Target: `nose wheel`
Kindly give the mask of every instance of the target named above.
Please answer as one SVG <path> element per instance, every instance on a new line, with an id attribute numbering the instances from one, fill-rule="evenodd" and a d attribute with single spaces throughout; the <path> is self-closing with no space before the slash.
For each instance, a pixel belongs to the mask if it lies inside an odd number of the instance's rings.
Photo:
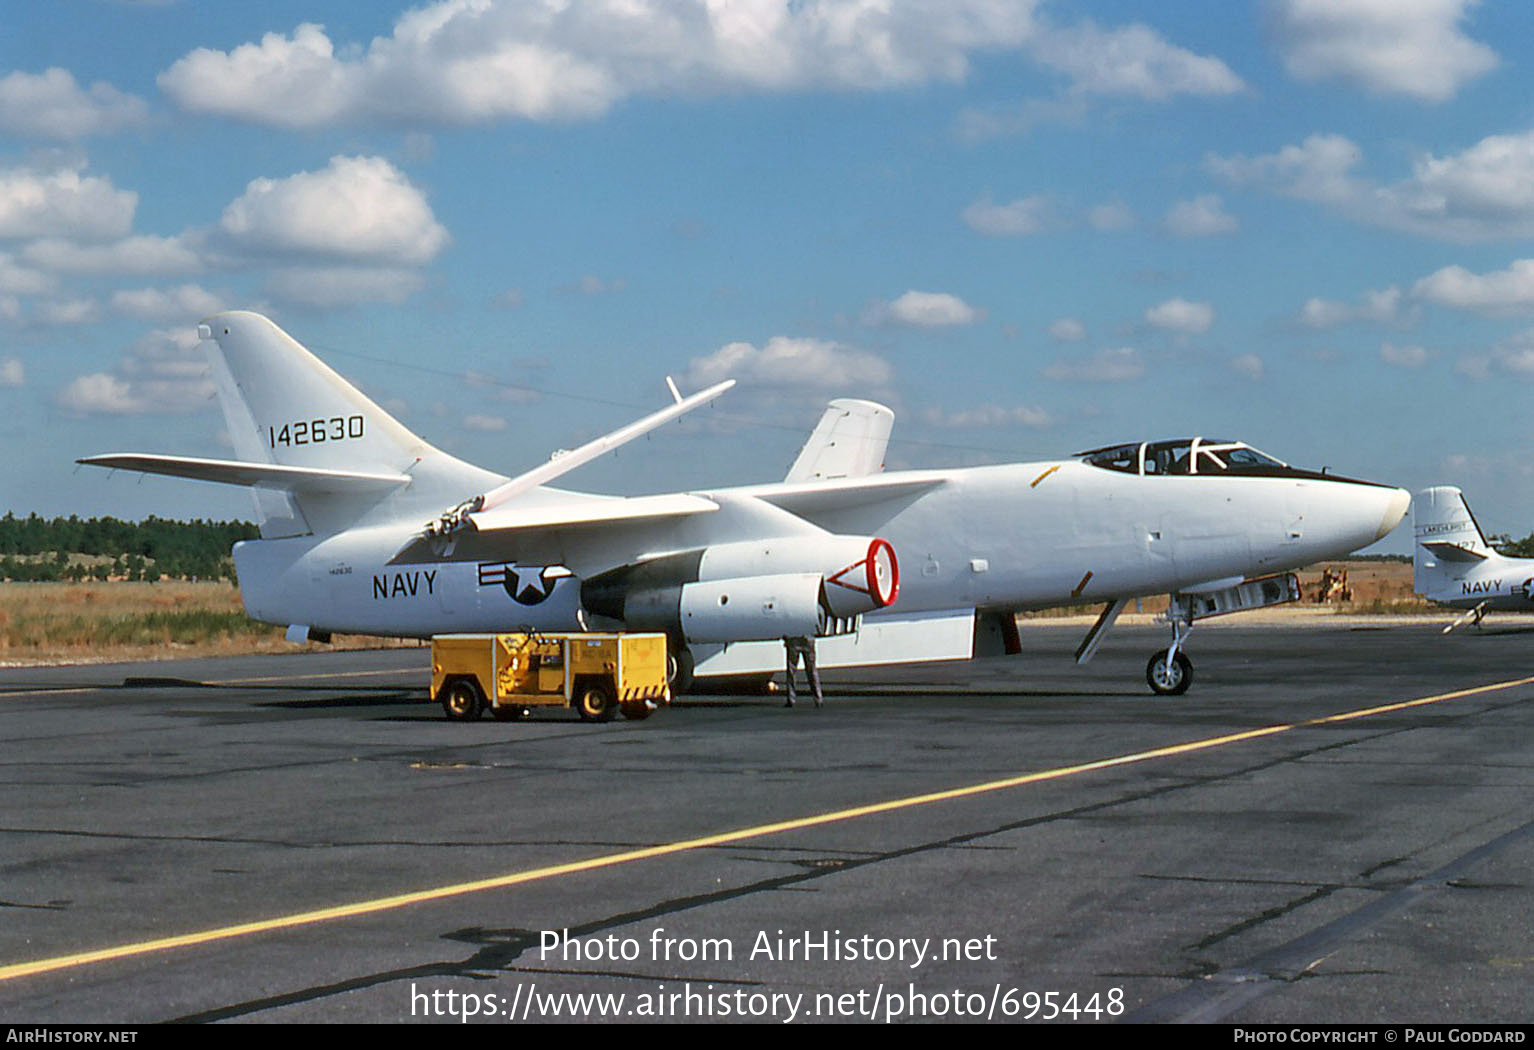
<path id="1" fill-rule="evenodd" d="M 1191 660 L 1183 653 L 1169 648 L 1156 653 L 1151 657 L 1146 669 L 1146 680 L 1153 692 L 1159 695 L 1181 695 L 1190 687 L 1193 677 L 1193 666 Z"/>

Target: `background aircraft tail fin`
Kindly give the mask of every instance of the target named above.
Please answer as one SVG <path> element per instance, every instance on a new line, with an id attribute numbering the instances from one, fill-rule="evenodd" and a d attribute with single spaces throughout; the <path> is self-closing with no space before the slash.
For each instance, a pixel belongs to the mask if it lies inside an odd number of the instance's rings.
<path id="1" fill-rule="evenodd" d="M 501 482 L 505 478 L 450 457 L 416 435 L 267 318 L 255 313 L 239 311 L 217 314 L 198 328 L 210 356 L 219 397 L 239 461 L 313 470 L 409 476 L 410 483 L 392 490 L 321 492 L 255 488 L 263 536 L 334 532 L 380 511 L 393 516 L 423 512 L 427 515 Z"/>
<path id="2" fill-rule="evenodd" d="M 1470 566 L 1500 557 L 1488 542 L 1460 489 L 1448 485 L 1418 491 L 1413 497 L 1413 522 L 1415 542 L 1413 554 L 1414 588 L 1417 593 L 1432 598 L 1451 593 L 1452 586 Z"/>

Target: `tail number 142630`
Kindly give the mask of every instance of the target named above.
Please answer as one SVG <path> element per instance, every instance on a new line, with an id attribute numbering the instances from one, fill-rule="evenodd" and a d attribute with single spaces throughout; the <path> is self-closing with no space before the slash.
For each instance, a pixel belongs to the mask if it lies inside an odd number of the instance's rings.
<path id="1" fill-rule="evenodd" d="M 286 423 L 280 428 L 269 426 L 269 447 L 309 445 L 364 437 L 364 416 L 358 414 L 344 417 L 317 418 Z"/>

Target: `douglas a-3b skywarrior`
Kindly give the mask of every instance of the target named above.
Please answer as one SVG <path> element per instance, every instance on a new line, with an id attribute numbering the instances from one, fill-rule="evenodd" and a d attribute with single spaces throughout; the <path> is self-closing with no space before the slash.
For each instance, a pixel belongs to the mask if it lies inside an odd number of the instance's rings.
<path id="1" fill-rule="evenodd" d="M 1497 552 L 1487 540 L 1459 488 L 1442 486 L 1420 491 L 1414 495 L 1413 512 L 1414 545 L 1413 560 L 1415 592 L 1432 602 L 1468 611 L 1444 628 L 1444 634 L 1470 619 L 1479 627 L 1486 611 L 1534 612 L 1534 559 L 1508 557 Z"/>
<path id="2" fill-rule="evenodd" d="M 1068 459 L 973 468 L 881 472 L 893 413 L 867 401 L 833 401 L 783 483 L 625 498 L 584 494 L 547 487 L 558 476 L 720 394 L 727 383 L 686 398 L 646 418 L 511 479 L 456 460 L 413 434 L 262 315 L 231 311 L 201 325 L 237 461 L 122 453 L 88 457 L 83 463 L 253 487 L 262 537 L 234 547 L 245 608 L 257 620 L 288 626 L 291 640 L 324 639 L 331 631 L 413 637 L 480 631 L 660 630 L 670 635 L 680 686 L 697 675 L 760 674 L 782 667 L 782 638 L 815 637 L 826 667 L 1020 652 L 1017 611 L 1098 602 L 1104 611 L 1077 653 L 1087 660 L 1128 600 L 1171 592 L 1172 645 L 1152 656 L 1146 678 L 1156 692 L 1181 693 L 1193 674 L 1182 645 L 1194 618 L 1294 599 L 1297 588 L 1282 571 L 1347 553 L 1385 536 L 1405 515 L 1409 495 L 1402 489 L 1289 467 L 1242 443 L 1196 439 L 1106 447 Z"/>

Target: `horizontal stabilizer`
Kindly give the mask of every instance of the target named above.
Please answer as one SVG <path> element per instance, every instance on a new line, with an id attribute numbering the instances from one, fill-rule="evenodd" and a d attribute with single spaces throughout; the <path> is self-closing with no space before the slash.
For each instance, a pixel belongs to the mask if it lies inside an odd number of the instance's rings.
<path id="1" fill-rule="evenodd" d="M 1455 562 L 1473 562 L 1484 561 L 1489 557 L 1487 553 L 1467 548 L 1454 543 L 1438 541 L 1440 542 L 1425 542 L 1420 544 L 1438 558 L 1444 561 Z"/>
<path id="2" fill-rule="evenodd" d="M 502 559 L 515 556 L 516 540 L 525 534 L 557 530 L 617 527 L 640 521 L 689 516 L 717 511 L 720 505 L 711 500 L 682 493 L 639 497 L 608 497 L 569 494 L 567 499 L 527 504 L 512 502 L 466 516 L 467 525 L 448 536 L 422 535 L 413 538 L 391 560 L 391 564 L 433 562 L 445 560 Z"/>
<path id="3" fill-rule="evenodd" d="M 300 492 L 333 493 L 386 490 L 410 483 L 411 478 L 405 474 L 360 472 L 297 466 L 282 466 L 266 463 L 133 453 L 119 453 L 86 457 L 76 461 L 82 464 L 233 485 L 252 486 Z"/>

